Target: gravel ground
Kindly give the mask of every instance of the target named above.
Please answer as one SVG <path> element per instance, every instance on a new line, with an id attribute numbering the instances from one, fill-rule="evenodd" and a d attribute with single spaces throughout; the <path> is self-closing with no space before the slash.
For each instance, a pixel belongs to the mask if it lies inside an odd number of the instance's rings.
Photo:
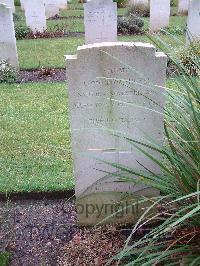
<path id="1" fill-rule="evenodd" d="M 113 266 L 120 265 L 125 265 L 126 261 L 122 261 L 118 265 L 118 261 L 110 261 L 114 256 L 121 251 L 127 238 L 131 233 L 131 228 L 122 227 L 104 226 L 96 228 L 79 228 L 77 225 L 76 212 L 74 199 L 72 196 L 70 200 L 60 199 L 44 199 L 38 200 L 30 199 L 7 201 L 0 201 L 0 252 L 8 251 L 12 254 L 10 266 L 96 266 L 101 266 L 108 265 Z M 131 239 L 130 244 L 144 236 L 151 228 L 156 226 L 156 224 L 150 224 L 138 230 Z M 162 214 L 161 208 L 160 213 Z"/>
<path id="2" fill-rule="evenodd" d="M 0 202 L 0 252 L 8 251 L 12 254 L 10 266 L 15 266 L 73 266 L 77 265 L 84 266 L 103 266 L 116 254 L 120 251 L 124 244 L 124 236 L 115 227 L 107 226 L 86 229 L 84 228 L 78 228 L 77 223 L 75 205 L 73 200 L 56 199 L 34 200 L 20 200 L 4 202 Z M 117 262 L 111 262 L 109 265 L 115 266 Z"/>
<path id="3" fill-rule="evenodd" d="M 74 203 L 64 200 L 43 200 L 41 201 L 26 200 L 22 201 L 17 201 L 14 203 L 0 203 L 0 252 L 5 250 L 12 253 L 11 266 L 29 266 L 50 265 L 54 266 L 57 265 L 57 261 L 60 251 L 63 247 L 67 243 L 77 234 L 78 230 L 76 223 L 76 215 Z"/>
<path id="4" fill-rule="evenodd" d="M 58 260 L 58 266 L 75 266 L 79 265 L 84 266 L 102 266 L 109 265 L 111 266 L 124 265 L 124 261 L 118 264 L 118 261 L 113 261 L 113 256 L 119 253 L 122 249 L 124 245 L 124 239 L 120 231 L 118 231 L 115 227 L 109 226 L 102 226 L 104 227 L 93 228 L 80 230 L 73 238 L 69 243 L 64 246 L 61 251 L 62 251 L 60 256 Z"/>

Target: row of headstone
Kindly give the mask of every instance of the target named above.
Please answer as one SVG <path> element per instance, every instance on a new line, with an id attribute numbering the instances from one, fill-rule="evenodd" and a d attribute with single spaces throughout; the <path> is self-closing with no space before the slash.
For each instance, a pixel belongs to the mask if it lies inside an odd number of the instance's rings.
<path id="1" fill-rule="evenodd" d="M 26 0 L 23 5 L 25 10 L 26 23 L 29 28 L 34 32 L 42 32 L 47 29 L 46 28 L 46 19 L 47 19 L 54 16 L 59 14 L 60 9 L 64 9 L 67 8 L 67 0 Z"/>
<path id="2" fill-rule="evenodd" d="M 117 41 L 117 5 L 111 0 L 92 0 L 84 5 L 84 14 L 85 36 L 85 44 L 113 41 Z M 158 32 L 163 28 L 169 27 L 170 17 L 170 0 L 151 0 L 150 3 L 150 32 L 154 33 Z M 199 14 L 199 10 L 200 0 L 190 0 L 190 9 L 188 17 L 188 30 L 195 39 L 200 39 Z M 179 11 L 182 12 L 188 10 L 188 1 L 180 0 L 179 4 Z M 135 0 L 133 4 L 142 4 L 148 5 L 149 1 L 141 0 Z"/>
<path id="3" fill-rule="evenodd" d="M 63 9 L 67 8 L 67 0 L 41 0 L 42 3 L 43 1 L 46 7 L 46 14 L 47 18 L 52 17 L 50 16 L 54 16 L 58 14 L 59 14 L 59 9 Z M 0 2 L 6 4 L 7 6 L 12 8 L 12 11 L 14 14 L 15 10 L 14 0 L 1 0 Z M 21 8 L 23 10 L 25 9 L 25 5 L 27 1 L 25 0 L 20 0 Z M 37 2 L 36 5 L 37 7 Z"/>
<path id="4" fill-rule="evenodd" d="M 25 10 L 26 24 L 29 28 L 30 27 L 33 32 L 40 31 L 38 32 L 43 32 L 46 28 L 46 19 L 47 19 L 54 16 L 59 14 L 60 9 L 64 9 L 67 8 L 67 0 L 20 0 L 22 10 Z M 15 10 L 14 0 L 0 0 L 1 3 L 3 3 L 9 7 L 11 7 L 14 14 Z"/>

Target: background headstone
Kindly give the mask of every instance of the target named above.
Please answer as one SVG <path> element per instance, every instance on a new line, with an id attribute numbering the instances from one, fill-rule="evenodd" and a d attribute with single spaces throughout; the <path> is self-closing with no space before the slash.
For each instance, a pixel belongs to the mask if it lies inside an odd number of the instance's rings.
<path id="1" fill-rule="evenodd" d="M 17 69 L 19 68 L 19 65 L 17 51 L 15 34 L 14 27 L 12 11 L 12 9 L 3 4 L 0 3 L 0 60 L 6 60 L 13 66 Z"/>
<path id="2" fill-rule="evenodd" d="M 60 7 L 58 1 L 52 0 L 45 0 L 45 11 L 46 17 L 47 19 L 51 17 L 54 17 L 55 15 L 59 15 L 59 11 Z"/>
<path id="3" fill-rule="evenodd" d="M 189 8 L 188 13 L 187 25 L 186 38 L 188 44 L 191 41 L 199 41 L 200 39 L 200 1 L 194 0 L 190 0 Z"/>
<path id="4" fill-rule="evenodd" d="M 178 3 L 178 13 L 181 14 L 187 14 L 188 10 L 189 2 L 189 0 L 179 0 Z"/>
<path id="5" fill-rule="evenodd" d="M 25 0 L 20 0 L 21 8 L 23 10 L 25 10 L 24 3 L 25 5 Z"/>
<path id="6" fill-rule="evenodd" d="M 136 5 L 144 5 L 148 6 L 149 2 L 149 0 L 132 0 L 133 4 Z"/>
<path id="7" fill-rule="evenodd" d="M 168 27 L 169 26 L 170 10 L 170 0 L 151 0 L 150 3 L 150 31 L 153 32 L 157 32 L 162 28 Z"/>
<path id="8" fill-rule="evenodd" d="M 67 9 L 67 0 L 58 0 L 59 4 L 59 8 L 62 9 Z"/>
<path id="9" fill-rule="evenodd" d="M 13 13 L 15 13 L 15 9 L 14 0 L 0 0 L 0 3 L 2 3 L 11 8 Z"/>
<path id="10" fill-rule="evenodd" d="M 43 0 L 26 0 L 25 4 L 25 8 L 26 24 L 33 32 L 43 32 L 45 29 L 46 31 L 46 21 L 45 10 L 45 6 Z"/>
<path id="11" fill-rule="evenodd" d="M 94 0 L 84 4 L 84 14 L 85 36 L 85 43 L 88 44 L 103 42 L 106 42 L 117 41 L 117 4 L 112 1 L 113 0 Z"/>
<path id="12" fill-rule="evenodd" d="M 77 55 L 67 56 L 67 71 L 69 95 L 69 105 L 72 136 L 72 146 L 74 165 L 74 173 L 76 180 L 76 186 L 75 186 L 77 201 L 83 212 L 78 212 L 79 223 L 88 225 L 100 222 L 105 216 L 96 217 L 94 212 L 87 217 L 85 211 L 88 205 L 101 207 L 104 204 L 114 204 L 124 197 L 124 192 L 131 192 L 135 195 L 155 196 L 159 192 L 141 185 L 131 185 L 127 183 L 113 182 L 115 179 L 111 173 L 120 172 L 117 169 L 99 161 L 93 158 L 96 157 L 114 163 L 119 163 L 137 170 L 141 170 L 148 169 L 157 173 L 160 171 L 159 167 L 124 140 L 114 137 L 105 130 L 105 128 L 122 132 L 135 140 L 142 141 L 146 138 L 145 134 L 154 139 L 161 144 L 163 140 L 163 121 L 164 89 L 153 86 L 156 85 L 164 86 L 165 82 L 167 57 L 162 53 L 156 51 L 153 45 L 141 43 L 115 42 L 111 43 L 104 43 L 82 46 L 78 48 Z M 126 216 L 121 218 L 120 222 L 131 220 Z M 131 175 L 133 179 L 138 177 Z"/>

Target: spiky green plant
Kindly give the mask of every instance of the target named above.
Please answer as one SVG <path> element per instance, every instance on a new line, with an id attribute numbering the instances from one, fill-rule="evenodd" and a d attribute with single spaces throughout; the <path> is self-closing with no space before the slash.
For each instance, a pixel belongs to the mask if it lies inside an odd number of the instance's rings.
<path id="1" fill-rule="evenodd" d="M 166 145 L 158 146 L 153 139 L 146 142 L 141 142 L 117 132 L 112 132 L 116 138 L 123 138 L 136 148 L 140 152 L 152 160 L 155 164 L 159 165 L 162 171 L 161 175 L 156 174 L 145 169 L 144 172 L 128 168 L 122 165 L 105 162 L 111 165 L 130 176 L 130 178 L 119 176 L 118 178 L 125 182 L 135 182 L 130 175 L 138 175 L 138 182 L 144 183 L 161 191 L 161 196 L 152 198 L 153 205 L 146 210 L 132 230 L 126 241 L 124 248 L 114 259 L 118 261 L 118 265 L 136 265 L 140 266 L 163 265 L 191 265 L 195 266 L 200 265 L 200 88 L 199 90 L 200 83 L 199 79 L 188 75 L 188 71 L 171 48 L 160 39 L 154 40 L 151 36 L 151 40 L 156 43 L 157 47 L 164 51 L 179 70 L 179 75 L 174 78 L 174 86 L 166 91 L 167 104 L 165 110 L 165 120 L 164 124 L 166 141 Z M 130 242 L 134 237 L 138 229 L 153 221 L 159 222 L 146 234 L 134 243 Z M 163 209 L 162 213 L 157 213 L 152 217 L 148 218 L 151 208 L 162 205 Z M 192 56 L 191 60 L 197 69 L 200 69 L 200 59 Z M 161 160 L 152 155 L 151 151 L 157 152 L 161 154 L 163 159 Z"/>

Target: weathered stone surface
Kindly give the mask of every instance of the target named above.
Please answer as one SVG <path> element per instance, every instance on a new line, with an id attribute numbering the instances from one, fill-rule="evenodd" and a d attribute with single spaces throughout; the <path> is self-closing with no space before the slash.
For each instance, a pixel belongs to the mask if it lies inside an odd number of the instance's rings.
<path id="1" fill-rule="evenodd" d="M 178 3 L 178 13 L 181 14 L 186 14 L 188 12 L 189 0 L 179 0 Z"/>
<path id="2" fill-rule="evenodd" d="M 25 4 L 25 8 L 26 24 L 33 32 L 43 32 L 45 29 L 46 31 L 46 21 L 45 10 L 45 6 L 43 0 L 26 0 Z"/>
<path id="3" fill-rule="evenodd" d="M 25 0 L 20 0 L 21 8 L 23 10 L 25 10 L 24 4 L 25 6 Z"/>
<path id="4" fill-rule="evenodd" d="M 144 5 L 148 6 L 149 5 L 149 1 L 147 0 L 132 0 L 132 3 L 137 6 L 138 5 Z"/>
<path id="5" fill-rule="evenodd" d="M 169 26 L 170 10 L 170 0 L 151 0 L 150 3 L 150 31 L 153 32 L 157 32 L 162 28 L 168 27 Z"/>
<path id="6" fill-rule="evenodd" d="M 15 9 L 14 0 L 1 0 L 0 3 L 7 5 L 6 6 L 11 8 L 13 13 L 15 12 Z"/>
<path id="7" fill-rule="evenodd" d="M 54 17 L 55 15 L 59 15 L 59 11 L 60 7 L 59 5 L 60 5 L 57 1 L 53 0 L 45 0 L 45 11 L 46 17 L 47 19 L 51 17 Z"/>
<path id="8" fill-rule="evenodd" d="M 0 60 L 6 60 L 11 64 L 17 69 L 19 68 L 19 65 L 17 51 L 15 33 L 14 28 L 13 17 L 11 8 L 10 8 L 5 5 L 0 3 Z"/>
<path id="9" fill-rule="evenodd" d="M 188 43 L 192 41 L 199 41 L 200 39 L 200 1 L 192 0 L 191 0 L 189 6 L 188 15 L 187 26 L 186 37 L 187 43 Z"/>
<path id="10" fill-rule="evenodd" d="M 141 203 L 141 195 L 148 198 L 156 196 L 155 190 L 148 188 L 149 189 L 139 190 L 134 193 L 107 192 L 95 193 L 90 194 L 84 197 L 78 198 L 76 202 L 76 206 L 78 217 L 78 224 L 81 226 L 87 225 L 88 226 L 107 224 L 127 224 L 127 225 L 136 223 L 142 214 L 152 203 L 147 200 Z M 155 213 L 155 209 L 154 209 L 148 214 Z M 156 194 L 159 195 L 159 193 Z"/>
<path id="11" fill-rule="evenodd" d="M 67 0 L 58 0 L 60 10 L 61 9 L 67 9 Z"/>
<path id="12" fill-rule="evenodd" d="M 121 164 L 139 171 L 147 169 L 160 174 L 160 168 L 156 165 L 122 137 L 118 138 L 113 136 L 110 132 L 117 131 L 138 141 L 146 141 L 147 136 L 154 139 L 161 145 L 163 140 L 163 121 L 164 89 L 160 87 L 164 85 L 166 76 L 166 65 L 167 57 L 162 53 L 156 52 L 153 45 L 141 43 L 114 42 L 112 43 L 104 43 L 82 46 L 78 48 L 77 55 L 67 56 L 67 71 L 69 94 L 69 103 L 72 138 L 72 145 L 74 165 L 74 173 L 76 180 L 76 192 L 77 202 L 81 201 L 83 205 L 82 197 L 85 197 L 85 203 L 91 202 L 97 198 L 99 206 L 111 201 L 115 204 L 122 196 L 116 196 L 115 192 L 128 192 L 139 195 L 143 195 L 143 191 L 157 196 L 158 192 L 143 185 L 138 185 L 118 182 L 117 176 L 126 174 L 121 170 L 117 170 L 114 166 L 103 163 L 104 160 L 114 163 Z M 83 217 L 86 213 L 79 215 L 79 223 L 91 224 L 89 216 L 88 221 Z M 109 198 L 102 198 L 101 193 L 110 193 Z M 137 176 L 130 174 L 130 178 L 137 180 Z M 91 222 L 95 224 L 94 215 Z M 128 220 L 124 217 L 120 222 Z M 100 197 L 97 197 L 96 193 L 100 193 Z M 152 152 L 155 157 L 159 155 Z M 91 196 L 95 192 L 95 197 Z M 96 160 L 98 158 L 102 161 Z"/>
<path id="13" fill-rule="evenodd" d="M 110 42 L 117 41 L 117 5 L 115 2 L 114 4 L 112 0 L 94 0 L 84 4 L 84 14 L 85 36 L 85 43 L 87 44 L 105 42 Z"/>

